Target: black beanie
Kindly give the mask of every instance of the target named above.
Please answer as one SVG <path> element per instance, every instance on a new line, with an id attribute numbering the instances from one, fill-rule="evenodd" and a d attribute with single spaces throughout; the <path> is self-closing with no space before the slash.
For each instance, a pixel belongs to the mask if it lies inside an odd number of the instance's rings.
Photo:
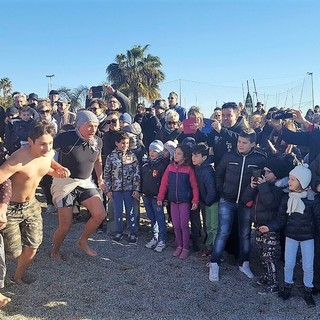
<path id="1" fill-rule="evenodd" d="M 288 171 L 286 162 L 283 160 L 282 160 L 275 158 L 270 158 L 272 159 L 268 159 L 266 164 L 265 167 L 269 168 L 276 177 L 277 179 L 281 179 L 287 176 L 288 176 Z"/>

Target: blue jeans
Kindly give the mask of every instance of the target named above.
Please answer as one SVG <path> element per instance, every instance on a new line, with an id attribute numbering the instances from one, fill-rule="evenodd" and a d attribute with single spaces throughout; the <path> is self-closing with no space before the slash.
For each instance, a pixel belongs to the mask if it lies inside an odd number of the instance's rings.
<path id="1" fill-rule="evenodd" d="M 123 232 L 123 220 L 122 216 L 123 208 L 123 203 L 124 201 L 126 217 L 127 225 L 129 225 L 130 233 L 131 235 L 135 235 L 137 231 L 136 219 L 134 213 L 133 207 L 134 199 L 132 196 L 132 191 L 114 191 L 112 195 L 113 198 L 114 214 L 116 221 L 116 232 L 122 234 Z"/>
<path id="2" fill-rule="evenodd" d="M 250 213 L 250 209 L 243 204 L 232 203 L 221 198 L 219 203 L 218 216 L 218 231 L 215 240 L 211 258 L 211 262 L 214 262 L 220 264 L 223 253 L 225 248 L 226 242 L 231 232 L 234 217 L 236 216 L 238 220 L 239 230 L 238 228 L 239 238 L 239 265 L 242 265 L 244 261 L 249 261 L 250 247 L 251 222 Z"/>
<path id="3" fill-rule="evenodd" d="M 313 274 L 314 252 L 314 239 L 307 240 L 303 241 L 299 241 L 286 237 L 285 250 L 285 260 L 284 275 L 284 279 L 286 283 L 293 284 L 293 275 L 294 269 L 296 262 L 297 251 L 300 244 L 302 257 L 303 277 L 304 286 L 309 288 L 313 287 Z"/>
<path id="4" fill-rule="evenodd" d="M 143 203 L 144 201 L 145 208 L 147 215 L 151 222 L 151 226 L 152 230 L 153 238 L 157 240 L 166 242 L 166 227 L 164 211 L 162 206 L 158 206 L 157 203 L 157 199 L 155 198 L 147 197 L 143 197 Z"/>

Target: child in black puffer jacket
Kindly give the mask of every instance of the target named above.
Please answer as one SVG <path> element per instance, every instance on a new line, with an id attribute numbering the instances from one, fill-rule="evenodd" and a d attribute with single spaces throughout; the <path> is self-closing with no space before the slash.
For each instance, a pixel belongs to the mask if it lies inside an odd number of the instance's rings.
<path id="1" fill-rule="evenodd" d="M 320 201 L 318 195 L 313 200 L 309 200 L 307 190 L 311 180 L 311 171 L 305 166 L 299 165 L 289 172 L 289 193 L 282 198 L 277 218 L 264 226 L 260 226 L 259 231 L 263 233 L 271 231 L 277 231 L 281 226 L 285 226 L 286 243 L 285 252 L 285 259 L 284 278 L 285 282 L 284 289 L 279 293 L 280 297 L 286 300 L 290 297 L 293 284 L 293 273 L 296 261 L 297 252 L 300 245 L 302 256 L 302 265 L 304 273 L 303 277 L 304 287 L 304 299 L 309 307 L 315 307 L 315 303 L 312 296 L 313 282 L 314 246 L 314 238 L 316 233 L 316 229 L 320 229 Z"/>

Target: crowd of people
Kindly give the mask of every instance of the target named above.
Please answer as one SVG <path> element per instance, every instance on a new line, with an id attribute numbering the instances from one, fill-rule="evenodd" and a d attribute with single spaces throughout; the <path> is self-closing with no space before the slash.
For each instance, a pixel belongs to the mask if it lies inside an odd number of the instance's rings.
<path id="1" fill-rule="evenodd" d="M 250 279 L 254 277 L 250 267 L 251 238 L 253 229 L 261 263 L 261 273 L 257 282 L 261 287 L 260 294 L 277 294 L 284 300 L 289 299 L 294 282 L 293 275 L 299 245 L 301 249 L 303 271 L 304 299 L 309 307 L 316 306 L 312 295 L 320 292 L 320 154 L 319 106 L 309 111 L 305 116 L 298 110 L 273 107 L 265 110 L 259 101 L 255 111 L 249 116 L 242 103 L 227 102 L 215 109 L 210 119 L 205 119 L 199 107 L 193 106 L 187 110 L 179 105 L 176 92 L 169 92 L 168 101 L 160 98 L 149 106 L 139 102 L 135 114 L 131 114 L 130 99 L 109 85 L 104 88 L 108 99 L 94 98 L 91 90 L 84 108 L 72 113 L 68 101 L 60 98 L 58 91 L 50 90 L 49 99 L 41 99 L 35 94 L 14 93 L 14 105 L 1 112 L 4 116 L 0 120 L 1 147 L 0 186 L 0 286 L 4 287 L 5 269 L 5 256 L 17 259 L 17 268 L 11 281 L 18 283 L 26 282 L 25 273 L 31 264 L 42 241 L 42 220 L 41 209 L 35 197 L 36 187 L 41 186 L 47 202 L 46 214 L 58 213 L 58 226 L 53 236 L 52 260 L 62 260 L 61 247 L 80 206 L 87 208 L 89 216 L 77 245 L 87 255 L 96 257 L 97 251 L 89 246 L 88 239 L 95 232 L 108 231 L 115 243 L 125 242 L 129 245 L 137 245 L 139 227 L 141 198 L 150 221 L 152 238 L 144 246 L 160 254 L 167 246 L 167 221 L 172 222 L 175 238 L 175 249 L 172 255 L 185 261 L 191 253 L 209 261 L 209 280 L 215 282 L 220 280 L 220 267 L 225 249 L 238 259 L 240 271 Z M 284 285 L 278 287 L 276 253 L 278 241 L 284 261 Z M 0 307 L 5 305 L 11 300 L 0 293 Z"/>

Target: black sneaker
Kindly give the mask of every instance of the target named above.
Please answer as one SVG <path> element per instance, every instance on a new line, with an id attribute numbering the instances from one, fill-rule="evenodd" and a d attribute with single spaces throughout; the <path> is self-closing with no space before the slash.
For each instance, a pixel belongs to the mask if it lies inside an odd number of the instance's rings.
<path id="1" fill-rule="evenodd" d="M 279 297 L 280 297 L 284 300 L 290 299 L 289 298 L 291 295 L 291 293 L 293 285 L 291 284 L 285 283 L 283 290 L 279 292 Z"/>
<path id="2" fill-rule="evenodd" d="M 261 286 L 267 285 L 268 283 L 267 279 L 263 276 L 262 276 L 257 280 L 257 284 Z"/>
<path id="3" fill-rule="evenodd" d="M 119 233 L 115 235 L 112 240 L 114 242 L 118 242 L 118 243 L 123 239 L 123 235 Z"/>
<path id="4" fill-rule="evenodd" d="M 304 299 L 308 307 L 311 308 L 315 307 L 316 305 L 312 295 L 312 288 L 309 288 L 305 287 L 304 292 Z"/>
<path id="5" fill-rule="evenodd" d="M 128 238 L 128 244 L 132 245 L 136 245 L 137 243 L 137 237 L 134 235 L 130 235 Z"/>
<path id="6" fill-rule="evenodd" d="M 279 293 L 279 289 L 278 286 L 265 286 L 267 287 L 262 287 L 258 292 L 258 294 L 263 295 L 272 294 Z"/>

